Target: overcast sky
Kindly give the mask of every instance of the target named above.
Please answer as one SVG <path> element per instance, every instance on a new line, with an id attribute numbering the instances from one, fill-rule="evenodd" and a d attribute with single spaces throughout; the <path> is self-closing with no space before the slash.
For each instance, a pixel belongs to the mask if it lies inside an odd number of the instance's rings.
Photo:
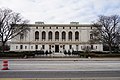
<path id="1" fill-rule="evenodd" d="M 42 21 L 46 23 L 68 23 L 73 21 L 76 22 L 85 23 L 89 23 L 94 22 L 97 18 L 98 15 L 109 15 L 116 14 L 120 15 L 120 0 L 0 0 L 0 8 L 4 7 L 5 8 L 9 8 L 13 10 L 15 12 L 21 13 L 22 16 L 27 19 L 30 20 L 30 23 L 33 23 L 37 21 Z"/>

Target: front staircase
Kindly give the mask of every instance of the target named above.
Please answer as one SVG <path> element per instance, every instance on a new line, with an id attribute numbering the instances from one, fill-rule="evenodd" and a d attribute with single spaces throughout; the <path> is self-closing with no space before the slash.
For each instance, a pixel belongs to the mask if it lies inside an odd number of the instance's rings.
<path id="1" fill-rule="evenodd" d="M 66 55 L 63 53 L 53 53 L 50 55 L 48 55 L 54 58 L 78 58 L 80 56 L 76 55 Z"/>
<path id="2" fill-rule="evenodd" d="M 67 56 L 63 53 L 53 53 L 52 56 L 55 57 L 62 57 Z"/>
<path id="3" fill-rule="evenodd" d="M 51 53 L 53 54 L 43 55 L 37 55 L 34 57 L 39 58 L 79 58 L 79 56 L 77 55 L 66 55 L 63 53 Z"/>

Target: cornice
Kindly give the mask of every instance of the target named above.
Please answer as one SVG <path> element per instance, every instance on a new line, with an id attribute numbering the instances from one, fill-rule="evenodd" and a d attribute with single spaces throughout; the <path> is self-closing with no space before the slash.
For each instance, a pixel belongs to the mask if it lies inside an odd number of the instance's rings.
<path id="1" fill-rule="evenodd" d="M 46 41 L 46 42 L 45 41 L 39 41 L 39 42 L 35 41 L 34 42 L 10 42 L 10 44 L 56 44 L 57 45 L 57 44 L 91 44 L 89 42 L 81 42 L 81 41 Z M 98 43 L 93 43 L 93 44 L 101 44 L 99 42 Z M 92 44 L 92 43 L 91 43 Z"/>
<path id="2" fill-rule="evenodd" d="M 26 24 L 30 27 L 91 27 L 93 25 L 91 24 Z"/>

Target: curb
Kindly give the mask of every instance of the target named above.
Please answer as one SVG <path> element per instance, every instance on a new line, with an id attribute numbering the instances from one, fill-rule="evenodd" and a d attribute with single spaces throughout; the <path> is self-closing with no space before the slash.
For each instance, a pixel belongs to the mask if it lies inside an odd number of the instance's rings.
<path id="1" fill-rule="evenodd" d="M 102 58 L 104 59 L 99 58 L 95 59 L 96 58 L 89 58 L 91 59 L 87 58 L 83 58 L 77 59 L 73 58 L 75 59 L 70 58 L 62 59 L 64 58 L 58 59 L 52 58 L 50 59 L 46 58 L 38 59 L 32 58 L 28 58 L 30 59 L 0 59 L 0 61 L 4 60 L 15 61 L 120 61 L 120 58 Z"/>

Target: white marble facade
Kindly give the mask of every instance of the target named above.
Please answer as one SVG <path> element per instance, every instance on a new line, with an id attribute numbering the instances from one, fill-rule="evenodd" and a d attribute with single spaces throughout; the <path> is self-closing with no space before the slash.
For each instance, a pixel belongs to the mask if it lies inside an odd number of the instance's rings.
<path id="1" fill-rule="evenodd" d="M 37 22 L 34 24 L 29 24 L 30 30 L 31 31 L 27 31 L 29 32 L 25 34 L 21 34 L 17 36 L 11 40 L 10 51 L 31 51 L 42 50 L 46 51 L 46 50 L 59 53 L 65 51 L 63 50 L 69 51 L 67 50 L 73 51 L 71 50 L 78 51 L 82 51 L 82 49 L 84 46 L 88 46 L 92 48 L 91 50 L 96 51 L 103 51 L 103 45 L 99 43 L 93 44 L 89 44 L 89 40 L 91 39 L 91 33 L 90 33 L 94 28 L 89 24 L 80 24 L 77 22 L 72 22 L 69 24 L 44 24 L 44 22 Z"/>

